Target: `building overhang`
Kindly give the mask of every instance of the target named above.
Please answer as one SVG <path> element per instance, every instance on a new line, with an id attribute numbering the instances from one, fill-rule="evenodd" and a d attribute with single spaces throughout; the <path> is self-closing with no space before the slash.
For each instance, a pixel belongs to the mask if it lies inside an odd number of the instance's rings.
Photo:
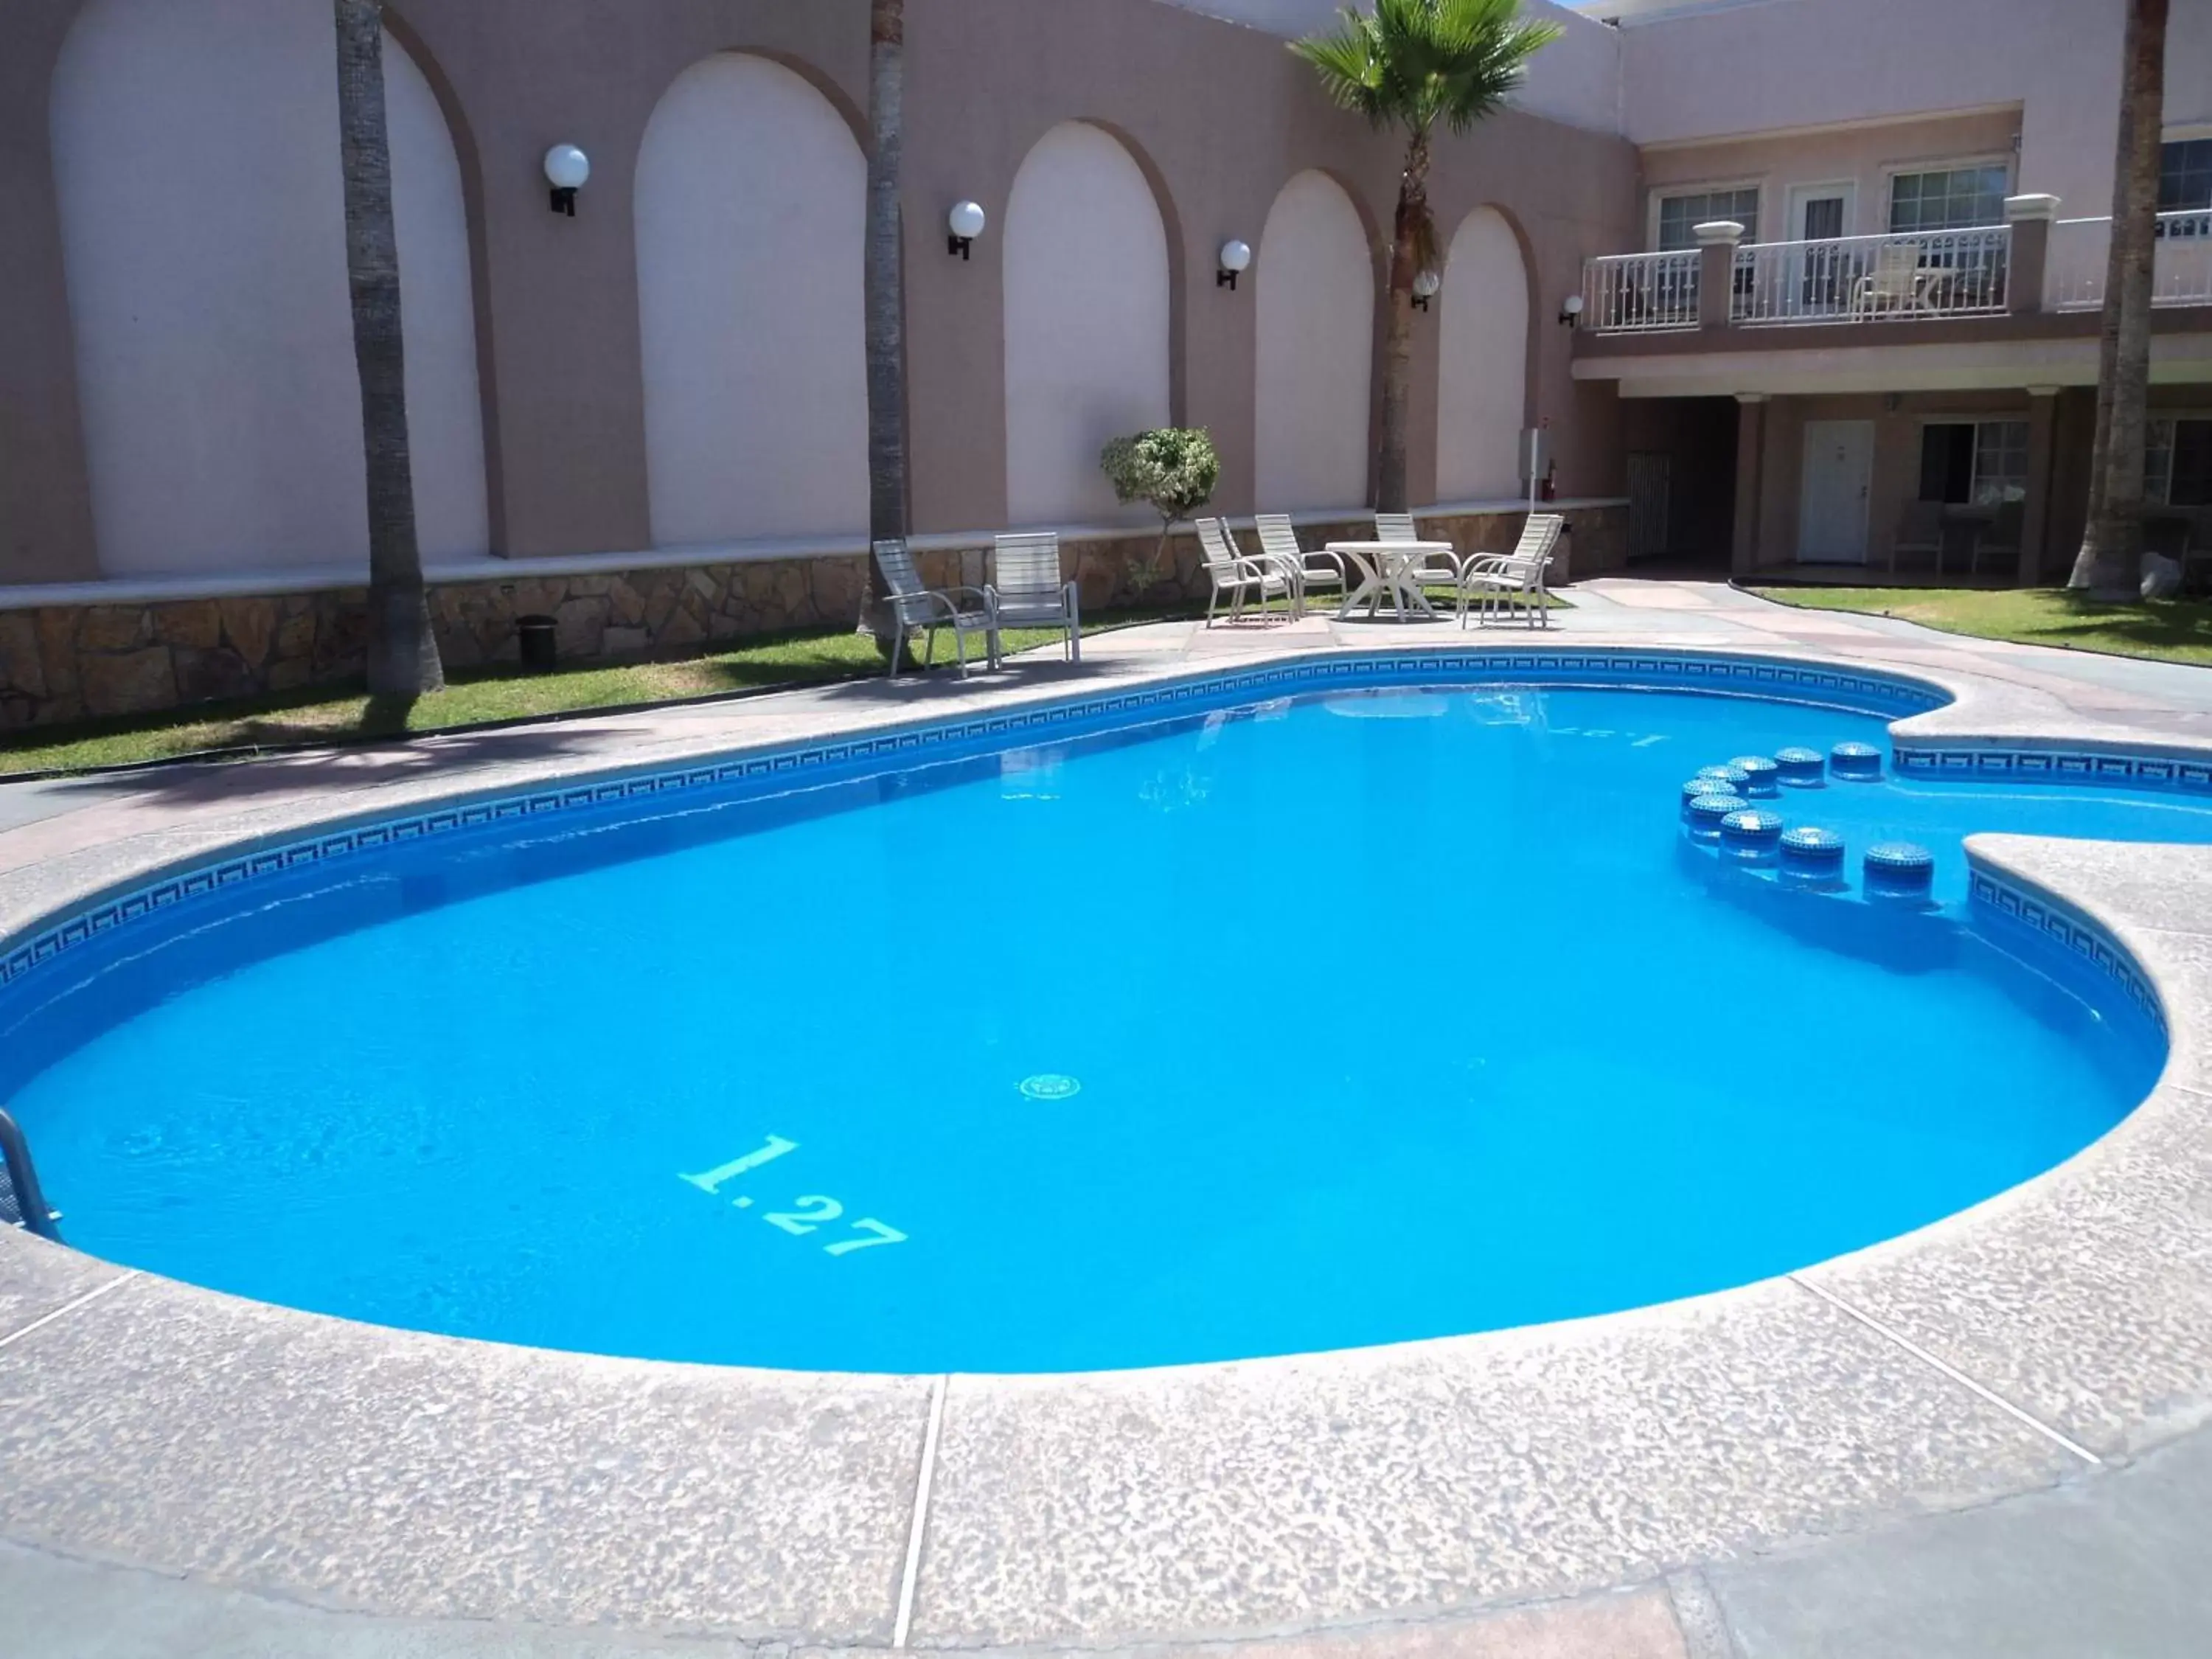
<path id="1" fill-rule="evenodd" d="M 2093 317 L 2086 331 L 2001 338 L 1898 337 L 1898 328 L 1885 328 L 1886 339 L 1847 343 L 1811 340 L 1812 329 L 1734 330 L 1719 349 L 1697 332 L 1622 341 L 1625 350 L 1607 350 L 1614 341 L 1587 340 L 1571 366 L 1576 380 L 1614 382 L 1624 398 L 1982 390 L 2095 385 L 2098 374 L 2099 342 Z M 2162 315 L 2152 344 L 2151 380 L 2159 384 L 2212 382 L 2212 313 L 2193 307 L 2189 313 Z"/>

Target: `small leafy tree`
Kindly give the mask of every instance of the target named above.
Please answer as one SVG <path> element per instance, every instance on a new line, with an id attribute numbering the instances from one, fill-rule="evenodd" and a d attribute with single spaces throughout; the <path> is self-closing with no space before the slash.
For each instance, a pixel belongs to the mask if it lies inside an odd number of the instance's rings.
<path id="1" fill-rule="evenodd" d="M 1158 580 L 1160 564 L 1175 524 L 1206 507 L 1219 480 L 1220 459 L 1207 430 L 1201 428 L 1161 428 L 1111 441 L 1102 453 L 1102 468 L 1123 503 L 1146 502 L 1162 517 L 1163 529 L 1150 561 L 1141 566 L 1131 563 L 1131 582 L 1141 595 Z"/>

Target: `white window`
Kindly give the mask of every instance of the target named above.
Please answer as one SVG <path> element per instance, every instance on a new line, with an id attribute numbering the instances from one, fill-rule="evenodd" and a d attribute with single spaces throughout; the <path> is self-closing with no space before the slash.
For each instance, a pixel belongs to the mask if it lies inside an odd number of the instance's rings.
<path id="1" fill-rule="evenodd" d="M 1907 234 L 1992 226 L 2003 222 L 2003 203 L 2009 191 L 2009 167 L 2002 163 L 1985 163 L 1948 169 L 1896 173 L 1891 179 L 1889 228 L 1892 233 Z"/>
<path id="2" fill-rule="evenodd" d="M 1920 501 L 1948 504 L 1995 507 L 2026 500 L 2030 428 L 2026 421 L 1931 422 L 1923 426 Z"/>
<path id="3" fill-rule="evenodd" d="M 2023 421 L 1983 422 L 1978 424 L 1973 480 L 1973 500 L 1978 506 L 1992 506 L 2026 500 L 2030 426 Z"/>
<path id="4" fill-rule="evenodd" d="M 1758 241 L 1759 190 L 1753 185 L 1662 196 L 1658 200 L 1657 246 L 1661 252 L 1684 250 L 1696 246 L 1695 225 L 1729 220 L 1744 225 L 1744 243 Z"/>
<path id="5" fill-rule="evenodd" d="M 2162 219 L 2158 230 L 2160 236 L 2196 238 L 2212 235 L 2212 137 L 2165 143 L 2162 146 L 2158 205 L 2160 215 L 2180 214 L 2190 216 Z"/>

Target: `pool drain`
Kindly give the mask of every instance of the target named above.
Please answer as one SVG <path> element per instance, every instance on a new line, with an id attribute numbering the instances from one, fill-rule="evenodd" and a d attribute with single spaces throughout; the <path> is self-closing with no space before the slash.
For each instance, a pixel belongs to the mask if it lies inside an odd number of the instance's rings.
<path id="1" fill-rule="evenodd" d="M 1048 1102 L 1065 1100 L 1080 1092 L 1081 1085 L 1078 1079 L 1066 1075 L 1048 1073 L 1036 1075 L 1025 1079 L 1018 1085 L 1020 1093 L 1030 1099 Z"/>

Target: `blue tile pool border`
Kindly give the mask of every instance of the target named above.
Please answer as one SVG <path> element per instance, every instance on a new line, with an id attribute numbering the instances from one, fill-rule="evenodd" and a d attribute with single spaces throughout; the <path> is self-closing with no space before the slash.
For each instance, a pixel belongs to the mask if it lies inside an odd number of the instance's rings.
<path id="1" fill-rule="evenodd" d="M 2106 927 L 2074 906 L 2037 886 L 1974 860 L 1970 872 L 1971 903 L 2019 926 L 2029 933 L 2071 954 L 2118 985 L 2162 1033 L 2172 1036 L 2161 998 L 2130 954 Z"/>
<path id="2" fill-rule="evenodd" d="M 2100 786 L 2212 794 L 2212 756 L 2052 746 L 1984 746 L 1909 740 L 1894 744 L 1894 769 L 1905 776 L 1968 781 Z"/>
<path id="3" fill-rule="evenodd" d="M 1117 691 L 1060 697 L 1000 711 L 749 749 L 701 762 L 440 803 L 192 862 L 35 922 L 0 945 L 0 986 L 11 985 L 76 946 L 182 902 L 306 866 L 481 826 L 732 785 L 772 793 L 872 772 L 931 765 L 981 750 L 1006 749 L 1289 696 L 1390 687 L 1492 685 L 1669 690 L 1792 702 L 1894 719 L 1929 712 L 1953 700 L 1945 690 L 1907 676 L 1783 659 L 1688 651 L 1486 648 L 1409 653 L 1328 655 L 1193 675 Z M 2024 775 L 2054 782 L 2212 790 L 2212 760 L 2135 753 L 1944 749 L 1898 744 L 1896 767 L 1909 775 Z M 2122 950 L 2077 915 L 2062 927 L 2046 900 L 1977 871 L 1974 895 L 2015 918 L 2037 917 L 2047 934 L 2110 973 L 2160 1022 L 2156 999 Z"/>

